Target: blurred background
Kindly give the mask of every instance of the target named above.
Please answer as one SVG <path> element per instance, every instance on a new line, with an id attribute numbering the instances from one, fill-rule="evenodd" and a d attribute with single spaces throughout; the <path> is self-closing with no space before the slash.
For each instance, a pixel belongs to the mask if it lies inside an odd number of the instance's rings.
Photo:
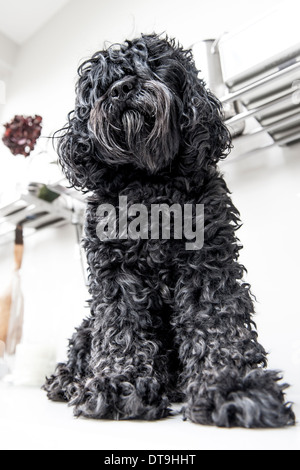
<path id="1" fill-rule="evenodd" d="M 45 375 L 51 372 L 56 361 L 65 360 L 68 339 L 87 312 L 86 303 L 88 298 L 85 260 L 80 245 L 86 197 L 69 188 L 60 170 L 50 137 L 65 124 L 68 112 L 74 108 L 76 71 L 81 62 L 103 47 L 130 39 L 142 33 L 165 33 L 175 38 L 186 48 L 193 48 L 196 64 L 207 84 L 223 103 L 226 122 L 233 136 L 234 148 L 221 167 L 243 222 L 239 237 L 244 247 L 240 258 L 248 270 L 247 278 L 257 299 L 256 318 L 260 340 L 270 353 L 269 366 L 284 371 L 285 380 L 292 385 L 289 394 L 290 400 L 300 401 L 300 303 L 299 299 L 300 233 L 300 42 L 299 25 L 300 6 L 298 0 L 253 0 L 249 2 L 237 0 L 150 0 L 107 1 L 103 0 L 19 0 L 11 2 L 0 0 L 0 314 L 2 318 L 2 338 L 0 342 L 0 384 L 40 386 Z M 13 139 L 14 131 L 23 154 L 12 154 L 17 149 L 7 147 Z"/>

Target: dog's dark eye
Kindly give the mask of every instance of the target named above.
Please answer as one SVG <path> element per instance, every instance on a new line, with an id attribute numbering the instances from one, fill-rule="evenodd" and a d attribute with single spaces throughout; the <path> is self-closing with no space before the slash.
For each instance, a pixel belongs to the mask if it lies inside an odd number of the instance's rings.
<path id="1" fill-rule="evenodd" d="M 147 47 L 142 43 L 138 43 L 133 46 L 132 51 L 140 57 L 144 58 L 145 60 L 148 56 Z"/>
<path id="2" fill-rule="evenodd" d="M 196 108 L 200 106 L 201 105 L 201 101 L 200 98 L 199 98 L 196 96 L 192 98 L 191 101 L 191 102 Z"/>

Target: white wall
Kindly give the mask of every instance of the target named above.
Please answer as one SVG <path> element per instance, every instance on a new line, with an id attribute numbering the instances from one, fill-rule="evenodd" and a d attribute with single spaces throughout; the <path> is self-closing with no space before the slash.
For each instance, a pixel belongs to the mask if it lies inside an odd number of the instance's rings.
<path id="1" fill-rule="evenodd" d="M 185 0 L 154 0 L 150 1 L 134 0 L 121 1 L 73 0 L 21 48 L 9 88 L 7 102 L 1 122 L 11 119 L 15 114 L 41 114 L 44 118 L 43 135 L 48 135 L 63 125 L 67 114 L 73 107 L 76 70 L 80 62 L 102 47 L 105 41 L 118 42 L 131 38 L 140 33 L 165 32 L 175 37 L 186 47 L 204 38 L 216 37 L 281 2 L 274 0 L 255 0 L 248 2 L 237 0 Z M 273 160 L 274 150 L 261 154 L 243 164 L 229 165 L 223 168 L 228 176 L 236 205 L 240 208 L 245 224 L 240 233 L 245 249 L 242 256 L 249 269 L 249 277 L 259 301 L 257 322 L 261 328 L 261 336 L 269 344 L 265 346 L 273 351 L 272 366 L 288 369 L 288 380 L 294 383 L 299 367 L 299 303 L 297 298 L 299 255 L 297 243 L 299 239 L 299 214 L 300 194 L 298 147 L 290 151 L 275 150 L 277 157 Z M 75 241 L 72 227 L 46 231 L 27 241 L 23 273 L 27 299 L 26 310 L 27 321 L 35 335 L 47 336 L 47 327 L 61 337 L 60 351 L 65 337 L 71 333 L 72 327 L 84 313 L 83 307 L 86 294 L 82 281 L 79 263 L 74 252 Z M 14 159 L 0 142 L 0 191 L 5 199 L 18 178 L 22 179 L 20 159 Z M 6 249 L 0 249 L 0 287 L 7 277 L 11 253 Z M 42 169 L 39 174 L 48 181 L 57 177 Z M 48 156 L 35 157 L 50 160 L 55 156 L 48 144 Z M 39 141 L 39 151 L 46 149 L 46 140 Z M 272 164 L 276 159 L 278 166 Z"/>
<path id="2" fill-rule="evenodd" d="M 17 44 L 2 33 L 0 31 L 0 121 L 3 112 L 6 99 L 6 90 L 8 82 L 11 76 L 11 73 L 16 61 L 17 55 L 19 48 Z"/>
<path id="3" fill-rule="evenodd" d="M 15 62 L 16 57 L 18 50 L 18 45 L 16 44 L 10 39 L 7 36 L 0 32 L 0 74 L 2 74 L 2 72 L 9 71 L 11 70 Z"/>

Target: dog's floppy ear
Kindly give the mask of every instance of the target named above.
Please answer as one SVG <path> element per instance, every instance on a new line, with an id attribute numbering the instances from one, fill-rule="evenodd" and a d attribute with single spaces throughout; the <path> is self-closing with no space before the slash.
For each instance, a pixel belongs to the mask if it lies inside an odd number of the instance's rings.
<path id="1" fill-rule="evenodd" d="M 186 152 L 187 163 L 189 163 L 195 167 L 195 162 L 197 168 L 202 168 L 216 163 L 221 159 L 226 157 L 231 147 L 231 137 L 227 128 L 224 123 L 222 103 L 206 88 L 205 82 L 198 77 L 198 72 L 192 62 L 186 66 L 186 77 L 183 89 L 183 111 L 181 121 L 181 130 Z"/>
<path id="2" fill-rule="evenodd" d="M 99 188 L 99 183 L 103 178 L 104 174 L 107 170 L 104 165 L 97 156 L 88 128 L 88 123 L 92 106 L 97 98 L 95 95 L 95 75 L 100 74 L 101 63 L 105 61 L 104 57 L 101 58 L 99 53 L 90 60 L 83 63 L 78 70 L 79 76 L 76 88 L 76 100 L 75 109 L 68 116 L 68 123 L 64 128 L 56 132 L 54 136 L 58 140 L 57 149 L 60 163 L 64 173 L 72 186 L 83 191 L 90 191 Z"/>

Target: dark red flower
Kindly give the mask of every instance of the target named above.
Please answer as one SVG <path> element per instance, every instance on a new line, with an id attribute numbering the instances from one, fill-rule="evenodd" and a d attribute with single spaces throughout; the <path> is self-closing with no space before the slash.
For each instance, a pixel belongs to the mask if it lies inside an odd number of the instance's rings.
<path id="1" fill-rule="evenodd" d="M 28 117 L 16 115 L 12 121 L 4 125 L 6 130 L 2 139 L 3 143 L 9 148 L 13 155 L 22 155 L 27 158 L 33 150 L 37 141 L 41 134 L 42 124 L 42 117 L 37 115 L 33 117 Z"/>

